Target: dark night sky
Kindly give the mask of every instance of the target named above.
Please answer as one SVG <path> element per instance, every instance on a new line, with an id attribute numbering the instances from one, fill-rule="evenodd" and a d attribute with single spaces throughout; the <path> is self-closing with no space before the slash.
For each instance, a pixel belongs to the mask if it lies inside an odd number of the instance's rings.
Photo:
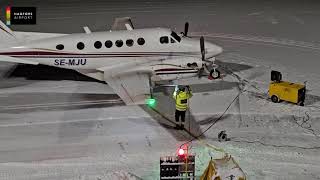
<path id="1" fill-rule="evenodd" d="M 318 34 L 320 30 L 319 20 L 320 14 L 320 1 L 316 0 L 310 1 L 287 0 L 283 1 L 275 0 L 270 1 L 260 0 L 216 0 L 182 0 L 177 1 L 171 0 L 156 1 L 148 0 L 134 0 L 136 1 L 120 0 L 113 1 L 99 0 L 84 1 L 78 0 L 8 0 L 1 0 L 0 5 L 2 8 L 1 19 L 4 19 L 4 10 L 7 5 L 18 6 L 33 6 L 37 7 L 37 25 L 19 25 L 11 26 L 13 30 L 69 33 L 79 32 L 83 32 L 82 27 L 87 25 L 93 30 L 108 30 L 110 27 L 115 17 L 127 16 L 131 16 L 136 28 L 160 26 L 169 27 L 181 31 L 185 21 L 190 21 L 190 31 L 194 31 L 239 34 L 246 34 L 266 36 L 278 36 L 284 38 L 318 42 L 320 38 Z"/>

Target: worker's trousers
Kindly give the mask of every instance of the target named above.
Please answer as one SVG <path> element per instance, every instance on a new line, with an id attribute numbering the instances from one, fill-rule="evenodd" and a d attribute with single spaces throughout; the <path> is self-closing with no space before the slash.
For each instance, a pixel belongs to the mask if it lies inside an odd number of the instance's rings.
<path id="1" fill-rule="evenodd" d="M 176 110 L 175 115 L 175 119 L 177 123 L 180 121 L 180 116 L 181 118 L 182 123 L 186 122 L 185 121 L 185 117 L 186 111 L 182 111 Z"/>

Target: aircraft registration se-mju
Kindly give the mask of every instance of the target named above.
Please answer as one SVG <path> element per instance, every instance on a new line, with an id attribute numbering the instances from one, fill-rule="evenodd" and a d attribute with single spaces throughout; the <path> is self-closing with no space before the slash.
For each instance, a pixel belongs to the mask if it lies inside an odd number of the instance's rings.
<path id="1" fill-rule="evenodd" d="M 214 78 L 218 78 L 221 74 L 216 69 L 214 65 L 215 56 L 222 52 L 222 48 L 203 39 L 193 38 L 187 36 L 189 23 L 186 23 L 184 32 L 179 35 L 170 29 L 160 28 L 134 29 L 130 17 L 116 19 L 110 31 L 96 32 L 92 32 L 88 27 L 84 27 L 84 33 L 70 34 L 41 33 L 33 32 L 23 32 L 13 31 L 0 21 L 0 61 L 37 65 L 40 64 L 75 70 L 85 75 L 95 79 L 107 82 L 126 104 L 144 104 L 146 99 L 152 94 L 152 87 L 154 82 L 161 81 L 165 81 L 197 76 L 204 71 Z"/>

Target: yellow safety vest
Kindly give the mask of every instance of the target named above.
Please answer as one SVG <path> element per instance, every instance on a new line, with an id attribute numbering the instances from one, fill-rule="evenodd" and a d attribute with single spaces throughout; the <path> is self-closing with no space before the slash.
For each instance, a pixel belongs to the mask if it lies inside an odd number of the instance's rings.
<path id="1" fill-rule="evenodd" d="M 188 107 L 188 99 L 192 97 L 192 92 L 190 91 L 191 92 L 178 91 L 178 95 L 177 92 L 174 92 L 173 95 L 174 100 L 175 98 L 176 104 L 176 110 L 182 111 L 186 111 Z"/>

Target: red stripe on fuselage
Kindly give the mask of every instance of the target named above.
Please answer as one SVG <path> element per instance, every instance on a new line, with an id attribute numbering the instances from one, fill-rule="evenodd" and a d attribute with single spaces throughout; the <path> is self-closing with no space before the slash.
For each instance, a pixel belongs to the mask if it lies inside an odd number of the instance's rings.
<path id="1" fill-rule="evenodd" d="M 184 54 L 193 55 L 197 55 L 200 53 L 190 52 L 117 52 L 109 53 L 111 52 L 105 53 L 76 53 L 58 52 L 39 51 L 21 51 L 17 52 L 0 52 L 0 55 L 17 56 L 35 56 L 54 55 L 68 55 L 79 56 L 102 55 L 175 55 L 179 54 L 184 55 Z"/>

